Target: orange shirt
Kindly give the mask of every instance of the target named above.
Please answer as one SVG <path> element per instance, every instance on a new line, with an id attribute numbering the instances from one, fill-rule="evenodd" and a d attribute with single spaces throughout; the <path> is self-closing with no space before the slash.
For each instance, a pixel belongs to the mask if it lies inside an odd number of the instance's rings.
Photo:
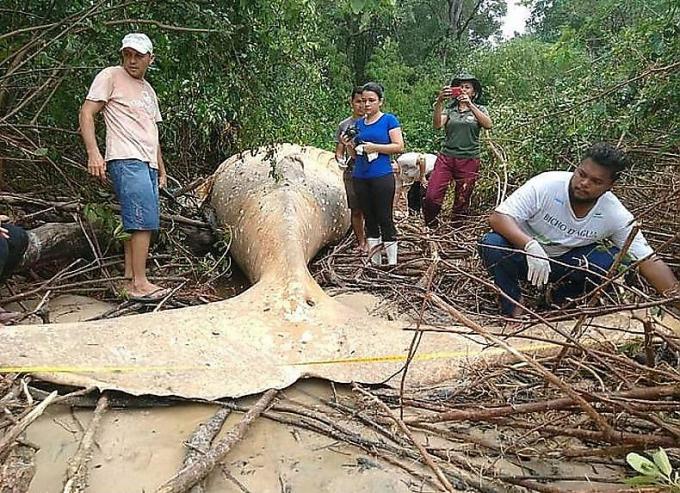
<path id="1" fill-rule="evenodd" d="M 145 79 L 137 79 L 129 75 L 121 65 L 104 69 L 95 78 L 85 99 L 96 101 L 102 101 L 106 103 L 102 111 L 106 126 L 106 149 L 105 160 L 122 159 L 138 159 L 149 163 L 152 168 L 158 168 L 157 159 L 159 144 L 157 123 L 162 120 L 155 91 Z"/>

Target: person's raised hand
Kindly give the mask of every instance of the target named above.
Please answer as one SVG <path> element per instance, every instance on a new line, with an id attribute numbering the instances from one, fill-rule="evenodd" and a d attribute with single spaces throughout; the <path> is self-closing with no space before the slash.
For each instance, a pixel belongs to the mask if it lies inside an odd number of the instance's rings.
<path id="1" fill-rule="evenodd" d="M 470 99 L 469 95 L 465 94 L 466 93 L 461 93 L 461 95 L 457 97 L 457 100 L 462 103 L 469 104 L 471 103 L 471 99 Z"/>
<path id="2" fill-rule="evenodd" d="M 102 181 L 106 181 L 106 163 L 100 153 L 97 149 L 97 152 L 92 154 L 88 156 L 88 172 L 94 177 Z"/>
<path id="3" fill-rule="evenodd" d="M 527 278 L 533 285 L 539 287 L 547 284 L 551 270 L 548 255 L 538 242 L 537 240 L 533 239 L 525 245 L 524 249 L 527 254 L 526 257 L 528 269 Z"/>
<path id="4" fill-rule="evenodd" d="M 447 99 L 451 99 L 452 95 L 451 87 L 447 85 L 448 86 L 443 86 L 437 97 L 437 102 L 442 102 Z"/>

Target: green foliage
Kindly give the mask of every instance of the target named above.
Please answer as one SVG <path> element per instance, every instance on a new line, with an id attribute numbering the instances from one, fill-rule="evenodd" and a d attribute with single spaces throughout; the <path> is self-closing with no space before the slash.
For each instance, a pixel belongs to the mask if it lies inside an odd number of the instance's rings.
<path id="1" fill-rule="evenodd" d="M 668 0 L 592 1 L 582 0 L 525 0 L 533 12 L 529 34 L 500 43 L 499 26 L 507 4 L 504 0 L 462 1 L 458 23 L 450 18 L 449 3 L 436 0 L 343 0 L 335 3 L 316 0 L 265 0 L 136 2 L 54 2 L 46 0 L 8 0 L 0 24 L 0 68 L 0 119 L 0 154 L 17 160 L 7 176 L 17 188 L 64 188 L 95 202 L 93 187 L 85 187 L 85 153 L 77 133 L 77 113 L 94 75 L 103 67 L 118 63 L 120 38 L 128 31 L 145 31 L 155 43 L 156 60 L 147 75 L 159 96 L 164 122 L 161 126 L 161 140 L 170 173 L 183 181 L 212 172 L 219 163 L 237 151 L 287 140 L 332 149 L 335 126 L 348 114 L 347 97 L 353 85 L 375 80 L 386 88 L 385 109 L 399 116 L 408 149 L 437 153 L 442 136 L 432 128 L 432 103 L 438 91 L 460 70 L 472 71 L 481 80 L 494 127 L 490 135 L 507 155 L 512 183 L 544 170 L 565 169 L 578 162 L 584 148 L 596 140 L 621 141 L 629 147 L 644 146 L 675 150 L 680 143 L 680 72 L 676 65 L 680 52 L 680 6 Z M 483 157 L 486 188 L 494 190 L 495 158 L 485 150 Z"/>
<path id="2" fill-rule="evenodd" d="M 658 451 L 652 454 L 652 460 L 649 459 L 636 453 L 630 453 L 626 456 L 626 460 L 631 467 L 641 475 L 639 475 L 625 480 L 626 483 L 632 486 L 657 485 L 666 487 L 672 493 L 676 493 L 680 492 L 680 474 L 676 471 L 674 472 L 667 455 L 664 449 L 660 448 Z"/>
<path id="3" fill-rule="evenodd" d="M 93 203 L 91 204 L 86 204 L 83 209 L 83 214 L 88 222 L 114 239 L 120 241 L 126 241 L 130 239 L 130 234 L 124 231 L 120 216 L 107 205 Z"/>

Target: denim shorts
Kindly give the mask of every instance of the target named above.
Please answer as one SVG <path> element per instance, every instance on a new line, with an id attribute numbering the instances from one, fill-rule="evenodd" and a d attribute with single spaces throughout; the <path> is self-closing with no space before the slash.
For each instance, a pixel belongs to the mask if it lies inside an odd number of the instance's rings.
<path id="1" fill-rule="evenodd" d="M 107 172 L 112 182 L 115 193 L 121 206 L 121 216 L 124 230 L 128 232 L 133 231 L 154 231 L 159 229 L 160 218 L 158 188 L 158 172 L 146 162 L 135 159 L 119 159 L 107 161 Z"/>

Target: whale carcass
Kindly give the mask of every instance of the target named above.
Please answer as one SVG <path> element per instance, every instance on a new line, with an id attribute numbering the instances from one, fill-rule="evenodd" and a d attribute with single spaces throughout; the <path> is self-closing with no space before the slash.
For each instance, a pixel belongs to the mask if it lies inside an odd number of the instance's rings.
<path id="1" fill-rule="evenodd" d="M 285 144 L 236 155 L 224 162 L 214 175 L 211 203 L 220 221 L 231 226 L 233 233 L 232 254 L 254 286 L 232 299 L 200 306 L 92 322 L 4 327 L 0 331 L 0 371 L 24 371 L 51 382 L 78 386 L 120 390 L 134 395 L 149 394 L 211 399 L 241 396 L 288 386 L 303 377 L 318 377 L 338 382 L 353 382 L 399 384 L 400 375 L 413 335 L 404 322 L 391 322 L 361 314 L 327 296 L 308 272 L 307 263 L 323 247 L 342 238 L 350 224 L 340 172 L 331 153 L 310 147 Z M 472 362 L 486 358 L 498 359 L 503 351 L 488 347 L 483 340 L 449 333 L 425 333 L 406 380 L 406 386 L 427 385 L 450 379 Z M 514 346 L 537 350 L 530 342 L 520 342 Z"/>

